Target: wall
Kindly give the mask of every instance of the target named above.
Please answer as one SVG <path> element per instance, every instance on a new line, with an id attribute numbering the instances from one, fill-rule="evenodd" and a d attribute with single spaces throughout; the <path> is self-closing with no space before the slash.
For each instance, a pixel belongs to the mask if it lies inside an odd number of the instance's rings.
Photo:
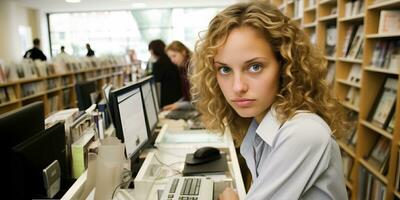
<path id="1" fill-rule="evenodd" d="M 41 38 L 41 34 L 38 14 L 38 11 L 21 5 L 15 2 L 8 0 L 2 0 L 0 3 L 0 25 L 1 29 L 0 34 L 0 58 L 7 62 L 11 62 L 18 61 L 22 59 L 23 53 L 28 49 L 22 49 L 21 45 L 23 44 L 19 34 L 19 26 L 24 26 L 30 28 L 30 34 L 33 38 L 37 37 Z M 31 48 L 32 42 L 28 40 L 28 47 Z"/>

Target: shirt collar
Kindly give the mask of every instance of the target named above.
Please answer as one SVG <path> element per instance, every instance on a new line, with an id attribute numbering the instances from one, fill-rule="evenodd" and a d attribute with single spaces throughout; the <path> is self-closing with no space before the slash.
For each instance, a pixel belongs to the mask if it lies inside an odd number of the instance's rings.
<path id="1" fill-rule="evenodd" d="M 256 134 L 260 136 L 268 145 L 272 147 L 274 141 L 278 133 L 279 128 L 281 127 L 281 123 L 277 118 L 276 112 L 274 108 L 271 108 L 268 112 L 264 117 L 256 130 Z"/>

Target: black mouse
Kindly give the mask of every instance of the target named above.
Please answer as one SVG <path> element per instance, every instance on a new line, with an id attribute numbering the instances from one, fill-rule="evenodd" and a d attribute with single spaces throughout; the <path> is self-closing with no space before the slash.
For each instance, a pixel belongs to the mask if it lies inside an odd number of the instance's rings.
<path id="1" fill-rule="evenodd" d="M 213 161 L 218 159 L 222 157 L 221 156 L 219 149 L 212 147 L 203 147 L 198 149 L 193 153 L 195 154 L 189 154 L 186 160 L 186 163 L 189 164 L 195 165 L 196 164 L 201 164 Z"/>

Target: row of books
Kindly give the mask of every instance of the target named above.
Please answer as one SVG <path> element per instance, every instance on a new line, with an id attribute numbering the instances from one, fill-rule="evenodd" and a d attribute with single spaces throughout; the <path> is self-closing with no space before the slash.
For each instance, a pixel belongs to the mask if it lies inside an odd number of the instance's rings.
<path id="1" fill-rule="evenodd" d="M 369 113 L 368 117 L 368 121 L 369 121 L 378 127 L 385 129 L 389 131 L 394 129 L 395 117 L 395 106 L 397 97 L 397 93 L 398 79 L 391 77 L 387 77 L 384 82 L 379 92 Z"/>
<path id="2" fill-rule="evenodd" d="M 0 84 L 23 79 L 27 79 L 34 78 L 51 76 L 52 75 L 63 74 L 71 72 L 75 72 L 87 69 L 97 68 L 101 68 L 113 66 L 124 66 L 129 64 L 125 56 L 106 56 L 104 57 L 95 57 L 91 58 L 87 57 L 81 58 L 77 58 L 69 57 L 68 59 L 64 58 L 54 58 L 52 62 L 48 62 L 37 60 L 33 61 L 30 59 L 24 59 L 18 63 L 5 63 L 0 60 Z"/>
<path id="3" fill-rule="evenodd" d="M 349 111 L 351 112 L 348 112 L 347 120 L 349 124 L 349 126 L 346 132 L 345 134 L 344 132 L 344 137 L 341 139 L 343 143 L 344 143 L 355 150 L 355 147 L 357 139 L 357 133 L 358 117 L 358 113 L 354 111 Z"/>
<path id="4" fill-rule="evenodd" d="M 17 99 L 15 89 L 14 91 L 14 87 L 10 86 L 8 87 L 4 87 L 0 88 L 0 104 L 6 103 L 10 101 L 13 101 Z"/>
<path id="5" fill-rule="evenodd" d="M 32 96 L 33 95 L 47 91 L 46 90 L 46 86 L 44 82 L 40 81 L 39 82 L 35 82 L 23 84 L 21 88 L 22 90 L 22 97 Z"/>
<path id="6" fill-rule="evenodd" d="M 386 175 L 388 171 L 389 163 L 390 152 L 391 142 L 390 140 L 383 136 L 379 136 L 379 138 L 367 156 L 367 160 L 374 168 L 378 170 L 380 174 Z"/>
<path id="7" fill-rule="evenodd" d="M 343 151 L 341 152 L 343 165 L 344 175 L 346 179 L 351 181 L 351 171 L 353 166 L 354 160 L 354 158 L 353 158 L 349 155 Z"/>
<path id="8" fill-rule="evenodd" d="M 400 40 L 381 40 L 376 42 L 372 55 L 372 57 L 370 65 L 374 67 L 386 69 L 390 71 L 395 71 L 400 72 Z"/>
<path id="9" fill-rule="evenodd" d="M 345 17 L 349 17 L 358 15 L 363 13 L 364 9 L 364 1 L 360 0 L 355 0 L 357 1 L 346 1 L 345 6 Z"/>
<path id="10" fill-rule="evenodd" d="M 358 186 L 359 184 L 358 195 L 358 199 L 369 200 L 383 200 L 386 198 L 387 190 L 386 186 L 384 184 L 371 174 L 363 167 L 361 167 L 359 173 L 359 181 Z"/>
<path id="11" fill-rule="evenodd" d="M 362 57 L 363 51 L 362 51 L 364 32 L 364 26 L 365 25 L 362 24 L 358 25 L 350 25 L 346 31 L 346 34 L 342 51 L 342 55 L 347 58 L 356 59 L 361 59 Z"/>
<path id="12" fill-rule="evenodd" d="M 52 96 L 48 98 L 48 102 L 47 106 L 49 107 L 49 113 L 53 113 L 59 110 L 58 107 L 59 109 L 59 103 L 60 105 L 59 99 L 59 95 L 55 95 L 53 96 Z"/>

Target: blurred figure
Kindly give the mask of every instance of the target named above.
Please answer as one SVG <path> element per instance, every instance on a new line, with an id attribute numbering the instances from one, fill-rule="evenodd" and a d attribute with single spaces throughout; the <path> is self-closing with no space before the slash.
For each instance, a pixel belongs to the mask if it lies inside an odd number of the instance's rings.
<path id="1" fill-rule="evenodd" d="M 95 56 L 95 52 L 91 49 L 90 44 L 87 43 L 86 46 L 87 52 L 86 56 L 89 57 Z"/>
<path id="2" fill-rule="evenodd" d="M 156 60 L 153 64 L 152 73 L 154 75 L 156 82 L 161 82 L 161 93 L 160 91 L 161 100 L 160 104 L 161 108 L 166 105 L 171 104 L 179 100 L 182 96 L 180 80 L 179 74 L 177 66 L 173 64 L 165 52 L 165 44 L 162 40 L 158 39 L 150 42 L 148 48 L 149 51 L 152 57 Z"/>
<path id="3" fill-rule="evenodd" d="M 189 109 L 193 108 L 190 102 L 191 97 L 190 96 L 190 89 L 187 72 L 190 64 L 190 60 L 192 53 L 182 42 L 178 41 L 174 41 L 166 47 L 166 52 L 168 56 L 174 64 L 178 66 L 181 84 L 181 89 L 183 96 L 181 99 L 176 102 L 172 104 L 167 105 L 163 107 L 163 110 L 187 109 Z"/>
<path id="4" fill-rule="evenodd" d="M 69 54 L 65 52 L 65 46 L 61 46 L 60 51 L 61 52 L 57 55 L 60 56 L 69 56 Z"/>
<path id="5" fill-rule="evenodd" d="M 39 59 L 43 61 L 47 60 L 47 58 L 44 54 L 40 48 L 40 39 L 36 38 L 33 41 L 33 48 L 29 50 L 25 53 L 23 57 L 26 58 L 31 58 L 33 60 Z"/>

